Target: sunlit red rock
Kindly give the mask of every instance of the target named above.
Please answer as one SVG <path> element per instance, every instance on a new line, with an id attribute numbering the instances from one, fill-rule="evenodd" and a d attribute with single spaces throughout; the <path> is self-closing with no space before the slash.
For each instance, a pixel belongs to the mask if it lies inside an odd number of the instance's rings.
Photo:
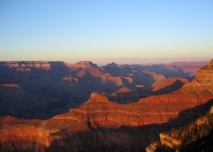
<path id="1" fill-rule="evenodd" d="M 171 85 L 175 85 L 175 83 L 176 83 L 180 82 L 178 83 L 183 84 L 190 82 L 186 79 L 182 78 L 167 78 L 169 79 L 164 78 L 164 79 L 159 80 L 153 83 L 152 86 L 152 91 L 158 91 L 165 88 L 166 87 L 171 87 L 175 88 L 176 87 Z M 179 84 L 176 84 L 176 86 L 177 85 Z"/>
<path id="2" fill-rule="evenodd" d="M 14 148 L 19 150 L 22 149 L 36 149 L 36 151 L 87 151 L 111 151 L 115 150 L 122 151 L 143 151 L 150 141 L 156 140 L 161 126 L 177 118 L 182 111 L 201 105 L 205 104 L 213 98 L 213 59 L 207 66 L 199 71 L 193 81 L 184 85 L 180 89 L 168 94 L 153 96 L 141 99 L 138 102 L 126 104 L 121 104 L 110 101 L 103 93 L 92 93 L 89 100 L 77 108 L 71 108 L 68 112 L 53 117 L 53 118 L 46 120 L 24 120 L 13 118 L 1 118 L 0 123 L 1 137 L 0 142 L 3 150 L 8 151 Z M 186 120 L 198 116 L 198 113 L 188 113 L 180 117 L 178 121 L 169 125 L 181 124 Z M 108 75 L 108 79 L 112 76 Z"/>
<path id="3" fill-rule="evenodd" d="M 17 88 L 17 89 L 21 87 L 17 84 L 0 84 L 0 87 L 11 88 Z"/>

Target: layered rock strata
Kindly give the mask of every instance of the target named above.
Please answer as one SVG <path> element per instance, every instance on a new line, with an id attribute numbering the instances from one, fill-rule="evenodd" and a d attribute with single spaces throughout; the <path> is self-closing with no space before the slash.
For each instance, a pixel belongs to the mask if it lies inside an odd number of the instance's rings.
<path id="1" fill-rule="evenodd" d="M 11 150 L 34 151 L 144 151 L 146 146 L 152 141 L 158 139 L 158 133 L 189 121 L 197 117 L 203 110 L 201 107 L 194 111 L 187 111 L 181 115 L 179 114 L 188 109 L 193 109 L 208 104 L 213 98 L 213 60 L 211 60 L 207 66 L 200 70 L 198 72 L 195 78 L 192 82 L 186 84 L 180 89 L 169 94 L 154 96 L 142 99 L 135 103 L 130 103 L 124 105 L 109 101 L 103 93 L 92 93 L 90 99 L 80 107 L 71 109 L 66 113 L 59 115 L 47 120 L 25 120 L 8 117 L 4 117 L 0 119 L 0 133 L 1 137 L 0 142 L 1 151 L 13 151 Z"/>

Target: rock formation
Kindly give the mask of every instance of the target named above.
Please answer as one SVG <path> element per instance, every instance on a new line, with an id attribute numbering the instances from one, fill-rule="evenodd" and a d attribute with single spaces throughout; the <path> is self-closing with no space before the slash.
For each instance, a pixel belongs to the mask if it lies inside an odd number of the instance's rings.
<path id="1" fill-rule="evenodd" d="M 147 152 L 164 151 L 213 151 L 212 147 L 213 125 L 213 105 L 207 113 L 207 114 L 188 124 L 183 127 L 176 129 L 170 130 L 172 131 L 160 133 L 160 142 L 155 142 L 149 145 L 146 149 Z"/>
<path id="2" fill-rule="evenodd" d="M 162 94 L 169 93 L 180 88 L 186 81 L 185 79 L 191 80 L 191 75 L 190 75 L 182 70 L 183 65 L 178 62 L 179 68 L 176 68 L 176 64 L 167 66 L 165 65 L 155 65 L 151 66 L 139 65 L 119 65 L 114 63 L 101 67 L 99 67 L 95 64 L 89 61 L 81 61 L 74 64 L 70 64 L 59 61 L 12 61 L 8 62 L 0 62 L 0 86 L 5 86 L 9 84 L 15 86 L 15 85 L 20 87 L 19 91 L 6 87 L 0 87 L 0 97 L 2 101 L 0 104 L 0 116 L 10 115 L 21 118 L 39 118 L 44 119 L 49 118 L 60 113 L 64 113 L 70 108 L 76 107 L 88 100 L 92 92 L 102 92 L 106 93 L 109 99 L 119 103 L 124 103 L 135 102 L 142 98 L 158 94 Z M 124 87 L 131 89 L 131 93 L 125 93 L 113 95 L 113 93 Z M 10 103 L 14 105 L 18 102 L 22 108 L 18 108 L 15 106 L 11 106 L 2 103 Z M 188 62 L 183 64 L 187 66 L 191 67 L 195 70 L 198 68 L 197 64 L 190 66 Z M 12 93 L 13 97 L 8 96 Z M 35 112 L 39 109 L 39 113 Z"/>
<path id="3" fill-rule="evenodd" d="M 194 76 L 200 68 L 202 68 L 209 62 L 172 62 L 174 63 L 162 64 L 153 64 L 145 65 L 147 64 L 140 66 L 136 65 L 134 66 L 138 69 L 146 70 L 160 74 L 161 74 L 167 77 L 187 77 Z"/>
<path id="4" fill-rule="evenodd" d="M 160 132 L 179 126 L 196 118 L 203 112 L 205 108 L 212 104 L 211 100 L 213 99 L 213 60 L 211 60 L 207 66 L 198 71 L 197 75 L 193 81 L 184 85 L 180 89 L 167 94 L 147 97 L 139 100 L 138 102 L 126 104 L 121 104 L 110 101 L 106 97 L 104 93 L 92 93 L 89 100 L 77 108 L 72 108 L 67 112 L 46 120 L 26 120 L 9 117 L 2 117 L 0 120 L 0 144 L 1 151 L 32 151 L 84 151 L 144 151 L 146 146 L 151 142 L 157 139 Z"/>
<path id="5" fill-rule="evenodd" d="M 166 87 L 170 87 L 174 89 L 175 90 L 180 89 L 177 87 L 181 87 L 184 83 L 185 84 L 189 82 L 187 79 L 181 78 L 164 78 L 164 79 L 157 81 L 152 84 L 152 91 L 155 92 L 159 91 L 164 89 L 166 92 L 165 88 L 166 90 Z"/>
<path id="6" fill-rule="evenodd" d="M 178 69 L 180 69 L 192 76 L 196 74 L 198 70 L 199 69 L 200 69 L 204 67 L 204 65 L 208 64 L 208 62 L 174 62 L 170 64 L 174 66 Z"/>

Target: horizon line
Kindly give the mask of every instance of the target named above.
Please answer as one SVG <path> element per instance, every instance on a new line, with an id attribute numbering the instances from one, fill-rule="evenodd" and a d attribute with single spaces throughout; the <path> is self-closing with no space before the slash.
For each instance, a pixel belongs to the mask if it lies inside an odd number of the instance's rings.
<path id="1" fill-rule="evenodd" d="M 80 60 L 75 59 L 71 60 L 0 60 L 0 62 L 63 62 L 71 64 L 74 64 L 81 61 L 91 61 L 91 62 L 96 64 L 100 66 L 105 65 L 112 63 L 114 63 L 122 65 L 129 64 L 129 65 L 134 64 L 167 64 L 177 62 L 207 62 L 211 60 L 213 58 L 154 58 L 150 59 L 144 58 L 125 58 L 127 59 L 121 58 L 116 58 L 114 59 L 90 59 L 84 60 L 78 59 Z"/>

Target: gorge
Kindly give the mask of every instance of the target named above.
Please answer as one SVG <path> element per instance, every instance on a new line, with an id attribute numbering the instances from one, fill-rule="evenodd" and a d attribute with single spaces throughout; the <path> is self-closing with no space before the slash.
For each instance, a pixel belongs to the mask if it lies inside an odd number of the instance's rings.
<path id="1" fill-rule="evenodd" d="M 1 151 L 104 151 L 145 151 L 145 149 L 150 143 L 159 139 L 158 134 L 164 131 L 168 131 L 173 128 L 177 128 L 194 120 L 209 110 L 213 101 L 213 59 L 205 67 L 201 68 L 204 63 L 191 64 L 183 66 L 179 63 L 174 63 L 166 65 L 118 65 L 114 63 L 101 67 L 99 67 L 90 62 L 80 62 L 76 64 L 67 64 L 63 62 L 46 62 L 43 64 L 34 63 L 33 68 L 26 62 L 12 63 L 1 63 L 1 83 L 0 87 L 1 95 L 1 103 L 0 133 L 1 137 L 0 142 L 0 147 Z M 193 79 L 192 76 L 196 70 L 192 68 L 192 64 L 198 71 Z M 8 66 L 13 69 L 6 71 Z M 45 116 L 45 111 L 48 112 Z"/>

